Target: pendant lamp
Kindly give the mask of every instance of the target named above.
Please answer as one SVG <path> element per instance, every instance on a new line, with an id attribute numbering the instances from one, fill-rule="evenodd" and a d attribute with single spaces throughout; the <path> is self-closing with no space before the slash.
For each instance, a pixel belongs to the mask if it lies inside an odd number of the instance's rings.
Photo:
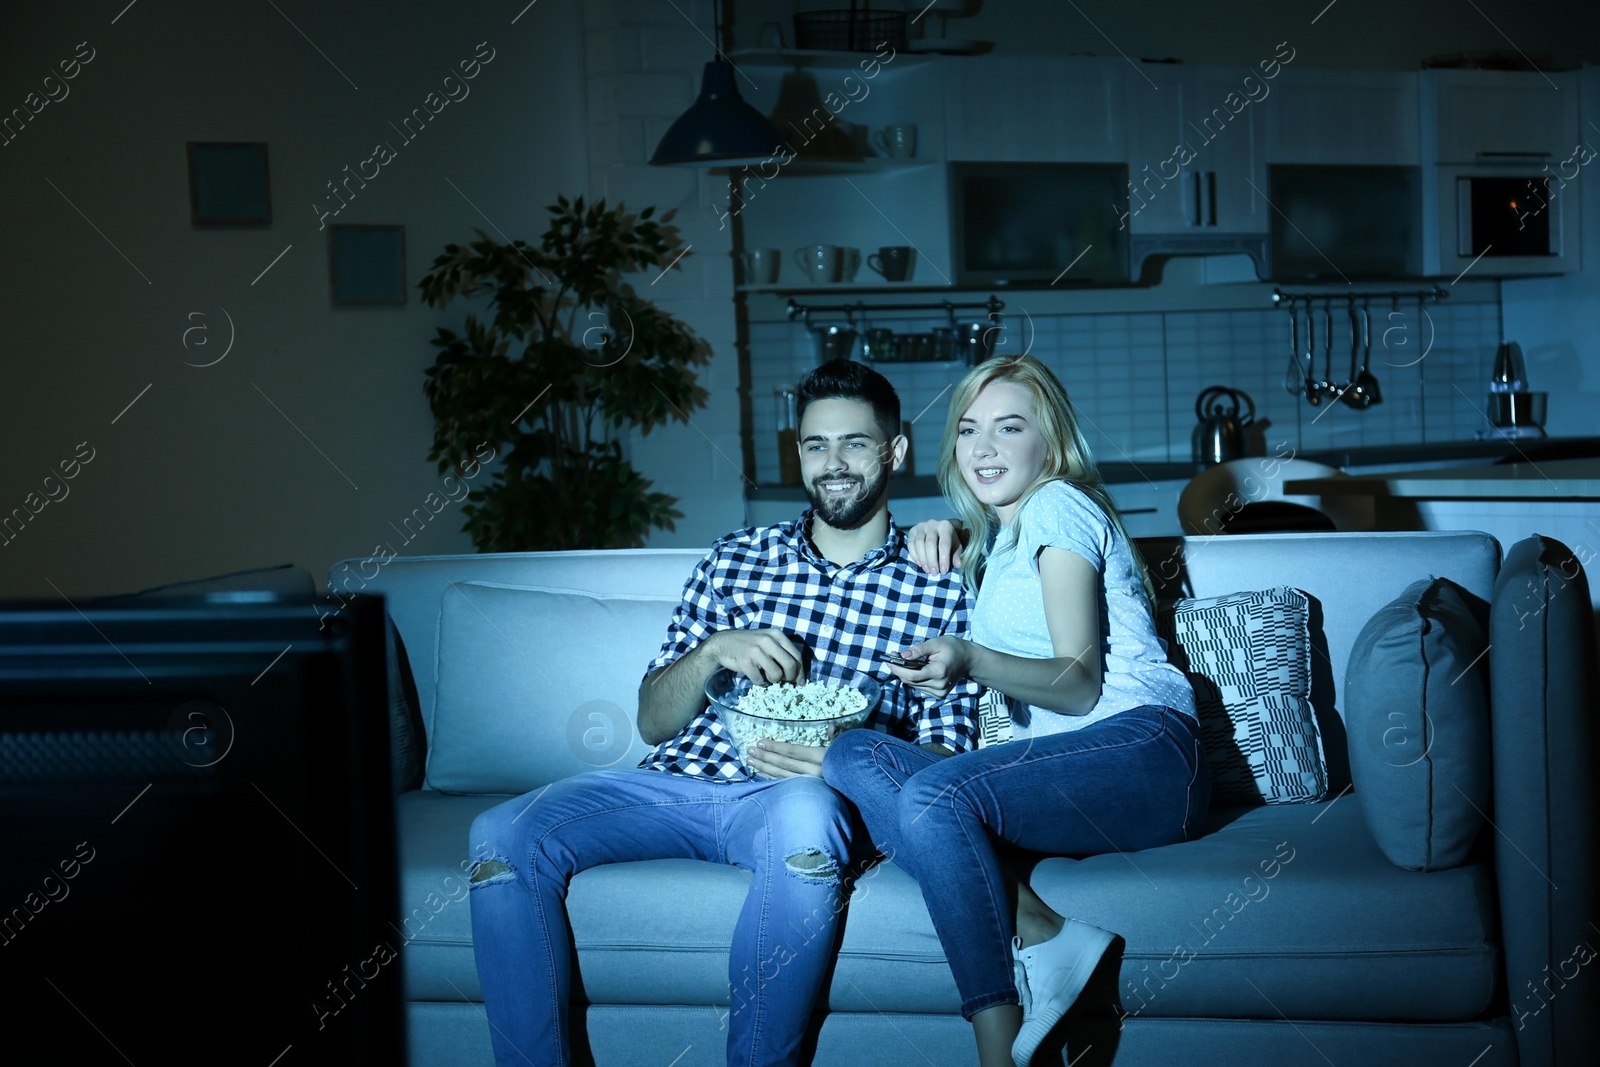
<path id="1" fill-rule="evenodd" d="M 742 99 L 736 86 L 734 69 L 718 49 L 715 59 L 704 66 L 700 96 L 666 131 L 649 163 L 656 165 L 727 164 L 743 160 L 756 162 L 767 159 L 780 151 L 785 141 L 766 117 Z M 720 32 L 720 19 L 714 12 L 714 29 Z"/>

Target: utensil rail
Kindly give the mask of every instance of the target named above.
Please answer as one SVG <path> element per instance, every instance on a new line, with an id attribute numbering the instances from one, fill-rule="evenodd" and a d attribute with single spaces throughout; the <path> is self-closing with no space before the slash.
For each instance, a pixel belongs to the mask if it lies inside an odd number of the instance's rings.
<path id="1" fill-rule="evenodd" d="M 864 318 L 868 313 L 892 311 L 943 311 L 954 327 L 957 310 L 984 309 L 993 324 L 999 324 L 1005 303 L 992 295 L 985 301 L 960 302 L 944 301 L 933 303 L 874 303 L 870 305 L 859 300 L 852 304 L 813 305 L 799 303 L 790 298 L 785 312 L 790 321 L 800 317 L 808 328 L 812 314 L 842 314 L 850 324 L 858 313 Z"/>
<path id="2" fill-rule="evenodd" d="M 1436 303 L 1446 300 L 1450 295 L 1448 290 L 1436 284 L 1429 289 L 1411 290 L 1387 289 L 1311 292 L 1289 292 L 1275 287 L 1272 293 L 1272 302 L 1277 306 L 1296 301 L 1339 301 L 1348 299 L 1378 301 L 1385 300 L 1419 300 Z"/>

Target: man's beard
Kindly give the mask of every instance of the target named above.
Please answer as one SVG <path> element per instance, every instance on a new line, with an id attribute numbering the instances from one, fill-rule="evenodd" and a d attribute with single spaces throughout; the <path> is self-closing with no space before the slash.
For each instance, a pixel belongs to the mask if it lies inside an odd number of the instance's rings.
<path id="1" fill-rule="evenodd" d="M 806 484 L 805 491 L 816 515 L 832 528 L 840 530 L 853 530 L 860 527 L 876 509 L 886 492 L 888 483 L 888 467 L 879 464 L 876 477 L 869 481 L 864 480 L 854 496 L 842 499 L 827 499 L 817 487 L 817 482 L 841 480 L 837 477 L 821 476 Z"/>

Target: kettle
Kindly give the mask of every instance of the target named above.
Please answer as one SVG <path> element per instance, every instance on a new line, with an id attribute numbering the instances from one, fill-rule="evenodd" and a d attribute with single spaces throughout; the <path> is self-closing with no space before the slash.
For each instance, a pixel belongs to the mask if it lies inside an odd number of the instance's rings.
<path id="1" fill-rule="evenodd" d="M 1245 430 L 1255 422 L 1255 407 L 1252 399 L 1244 392 L 1219 385 L 1205 388 L 1197 398 L 1195 407 L 1198 423 L 1193 434 L 1193 457 L 1195 462 L 1209 466 L 1245 457 L 1247 450 Z"/>

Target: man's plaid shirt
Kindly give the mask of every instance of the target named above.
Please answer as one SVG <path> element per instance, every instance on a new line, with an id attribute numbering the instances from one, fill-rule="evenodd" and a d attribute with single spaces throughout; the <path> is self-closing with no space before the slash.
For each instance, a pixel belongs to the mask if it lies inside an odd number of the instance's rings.
<path id="1" fill-rule="evenodd" d="M 809 537 L 812 514 L 809 510 L 797 520 L 733 533 L 717 542 L 689 578 L 659 656 L 646 668 L 646 675 L 672 664 L 716 631 L 727 629 L 777 629 L 807 648 L 816 663 L 868 673 L 882 683 L 882 701 L 866 725 L 920 743 L 939 743 L 958 753 L 976 747 L 980 686 L 968 679 L 939 701 L 902 684 L 884 667 L 884 653 L 940 635 L 967 637 L 969 603 L 958 572 L 932 577 L 910 562 L 903 533 L 892 524 L 884 544 L 854 563 L 837 567 L 818 554 Z M 721 781 L 745 781 L 751 777 L 738 758 L 730 734 L 708 706 L 677 735 L 653 749 L 639 767 Z"/>

